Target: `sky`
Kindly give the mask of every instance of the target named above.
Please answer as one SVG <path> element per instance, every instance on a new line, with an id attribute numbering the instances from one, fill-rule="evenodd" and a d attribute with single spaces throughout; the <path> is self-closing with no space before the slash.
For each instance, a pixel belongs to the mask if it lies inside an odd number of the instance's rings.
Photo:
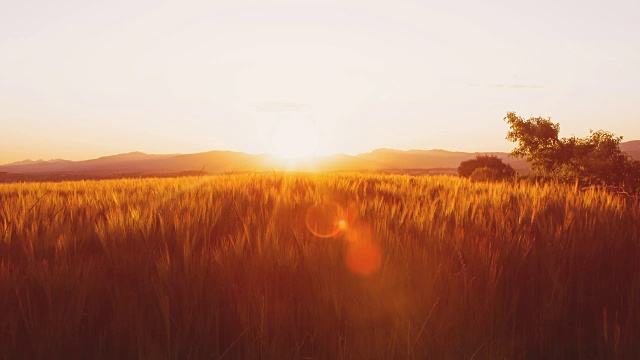
<path id="1" fill-rule="evenodd" d="M 543 116 L 561 124 L 561 136 L 587 136 L 589 129 L 610 131 L 629 140 L 640 139 L 640 2 L 619 0 L 489 1 L 467 0 L 437 1 L 277 1 L 183 1 L 0 0 L 0 164 L 27 159 L 84 159 L 134 151 L 153 153 L 188 153 L 218 150 L 269 153 L 357 154 L 379 148 L 412 149 L 442 149 L 456 151 L 509 151 L 516 146 L 504 139 L 508 128 L 503 119 L 509 110 L 524 117 Z"/>

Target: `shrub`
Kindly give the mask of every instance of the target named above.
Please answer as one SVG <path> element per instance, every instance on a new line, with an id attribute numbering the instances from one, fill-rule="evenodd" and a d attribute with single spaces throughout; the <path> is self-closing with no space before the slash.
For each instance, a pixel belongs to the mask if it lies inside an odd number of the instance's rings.
<path id="1" fill-rule="evenodd" d="M 476 168 L 472 173 L 469 178 L 474 181 L 495 181 L 501 179 L 500 173 L 496 169 L 487 167 Z"/>
<path id="2" fill-rule="evenodd" d="M 504 163 L 501 159 L 494 155 L 478 155 L 476 158 L 461 162 L 458 168 L 459 175 L 465 177 L 470 177 L 477 170 L 484 168 L 477 176 L 492 176 L 492 180 L 497 180 L 512 177 L 515 173 L 514 169 L 509 165 Z M 490 173 L 487 169 L 493 170 Z"/>

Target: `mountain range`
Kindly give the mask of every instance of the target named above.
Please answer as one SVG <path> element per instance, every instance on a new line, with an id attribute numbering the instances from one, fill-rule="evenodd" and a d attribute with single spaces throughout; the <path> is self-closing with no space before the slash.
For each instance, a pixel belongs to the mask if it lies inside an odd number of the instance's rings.
<path id="1" fill-rule="evenodd" d="M 375 171 L 417 173 L 453 173 L 461 162 L 482 154 L 495 155 L 513 167 L 516 171 L 525 172 L 529 170 L 529 165 L 522 159 L 511 158 L 506 152 L 457 152 L 441 150 L 408 150 L 378 149 L 370 152 L 354 155 L 337 154 L 294 163 L 281 160 L 267 154 L 251 154 L 229 151 L 213 151 L 189 154 L 148 154 L 137 152 L 107 156 L 89 160 L 73 161 L 59 159 L 47 161 L 41 160 L 34 161 L 26 160 L 0 166 L 0 172 L 5 176 L 16 174 L 51 176 L 68 175 L 73 178 L 164 175 L 203 173 L 215 174 L 232 172 L 293 170 L 298 171 Z M 620 148 L 634 158 L 640 160 L 640 139 L 619 144 Z"/>

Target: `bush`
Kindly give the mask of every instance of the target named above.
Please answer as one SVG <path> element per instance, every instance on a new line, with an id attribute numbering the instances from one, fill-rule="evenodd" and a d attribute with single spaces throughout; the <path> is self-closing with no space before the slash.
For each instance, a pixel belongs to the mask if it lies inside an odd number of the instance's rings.
<path id="1" fill-rule="evenodd" d="M 482 169 L 478 174 L 477 177 L 484 176 L 491 176 L 491 180 L 497 180 L 512 177 L 515 173 L 514 169 L 509 165 L 504 163 L 501 159 L 494 155 L 478 155 L 476 158 L 461 162 L 458 168 L 459 175 L 465 177 L 471 177 L 475 171 Z"/>
<path id="2" fill-rule="evenodd" d="M 487 167 L 476 168 L 472 173 L 469 178 L 474 181 L 495 181 L 501 179 L 500 173 L 496 169 Z"/>

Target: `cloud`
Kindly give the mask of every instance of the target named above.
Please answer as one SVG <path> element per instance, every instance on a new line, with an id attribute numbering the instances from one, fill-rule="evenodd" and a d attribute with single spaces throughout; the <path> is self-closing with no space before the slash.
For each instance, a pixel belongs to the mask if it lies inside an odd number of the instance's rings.
<path id="1" fill-rule="evenodd" d="M 311 105 L 307 104 L 283 102 L 274 101 L 272 102 L 267 102 L 252 104 L 251 106 L 260 112 L 306 112 L 311 110 Z"/>
<path id="2" fill-rule="evenodd" d="M 513 89 L 550 89 L 550 87 L 541 85 L 523 84 L 512 84 L 514 85 L 509 85 L 506 87 Z"/>
<path id="3" fill-rule="evenodd" d="M 474 87 L 496 88 L 509 89 L 552 89 L 552 87 L 543 85 L 529 84 L 470 84 L 467 86 Z"/>

